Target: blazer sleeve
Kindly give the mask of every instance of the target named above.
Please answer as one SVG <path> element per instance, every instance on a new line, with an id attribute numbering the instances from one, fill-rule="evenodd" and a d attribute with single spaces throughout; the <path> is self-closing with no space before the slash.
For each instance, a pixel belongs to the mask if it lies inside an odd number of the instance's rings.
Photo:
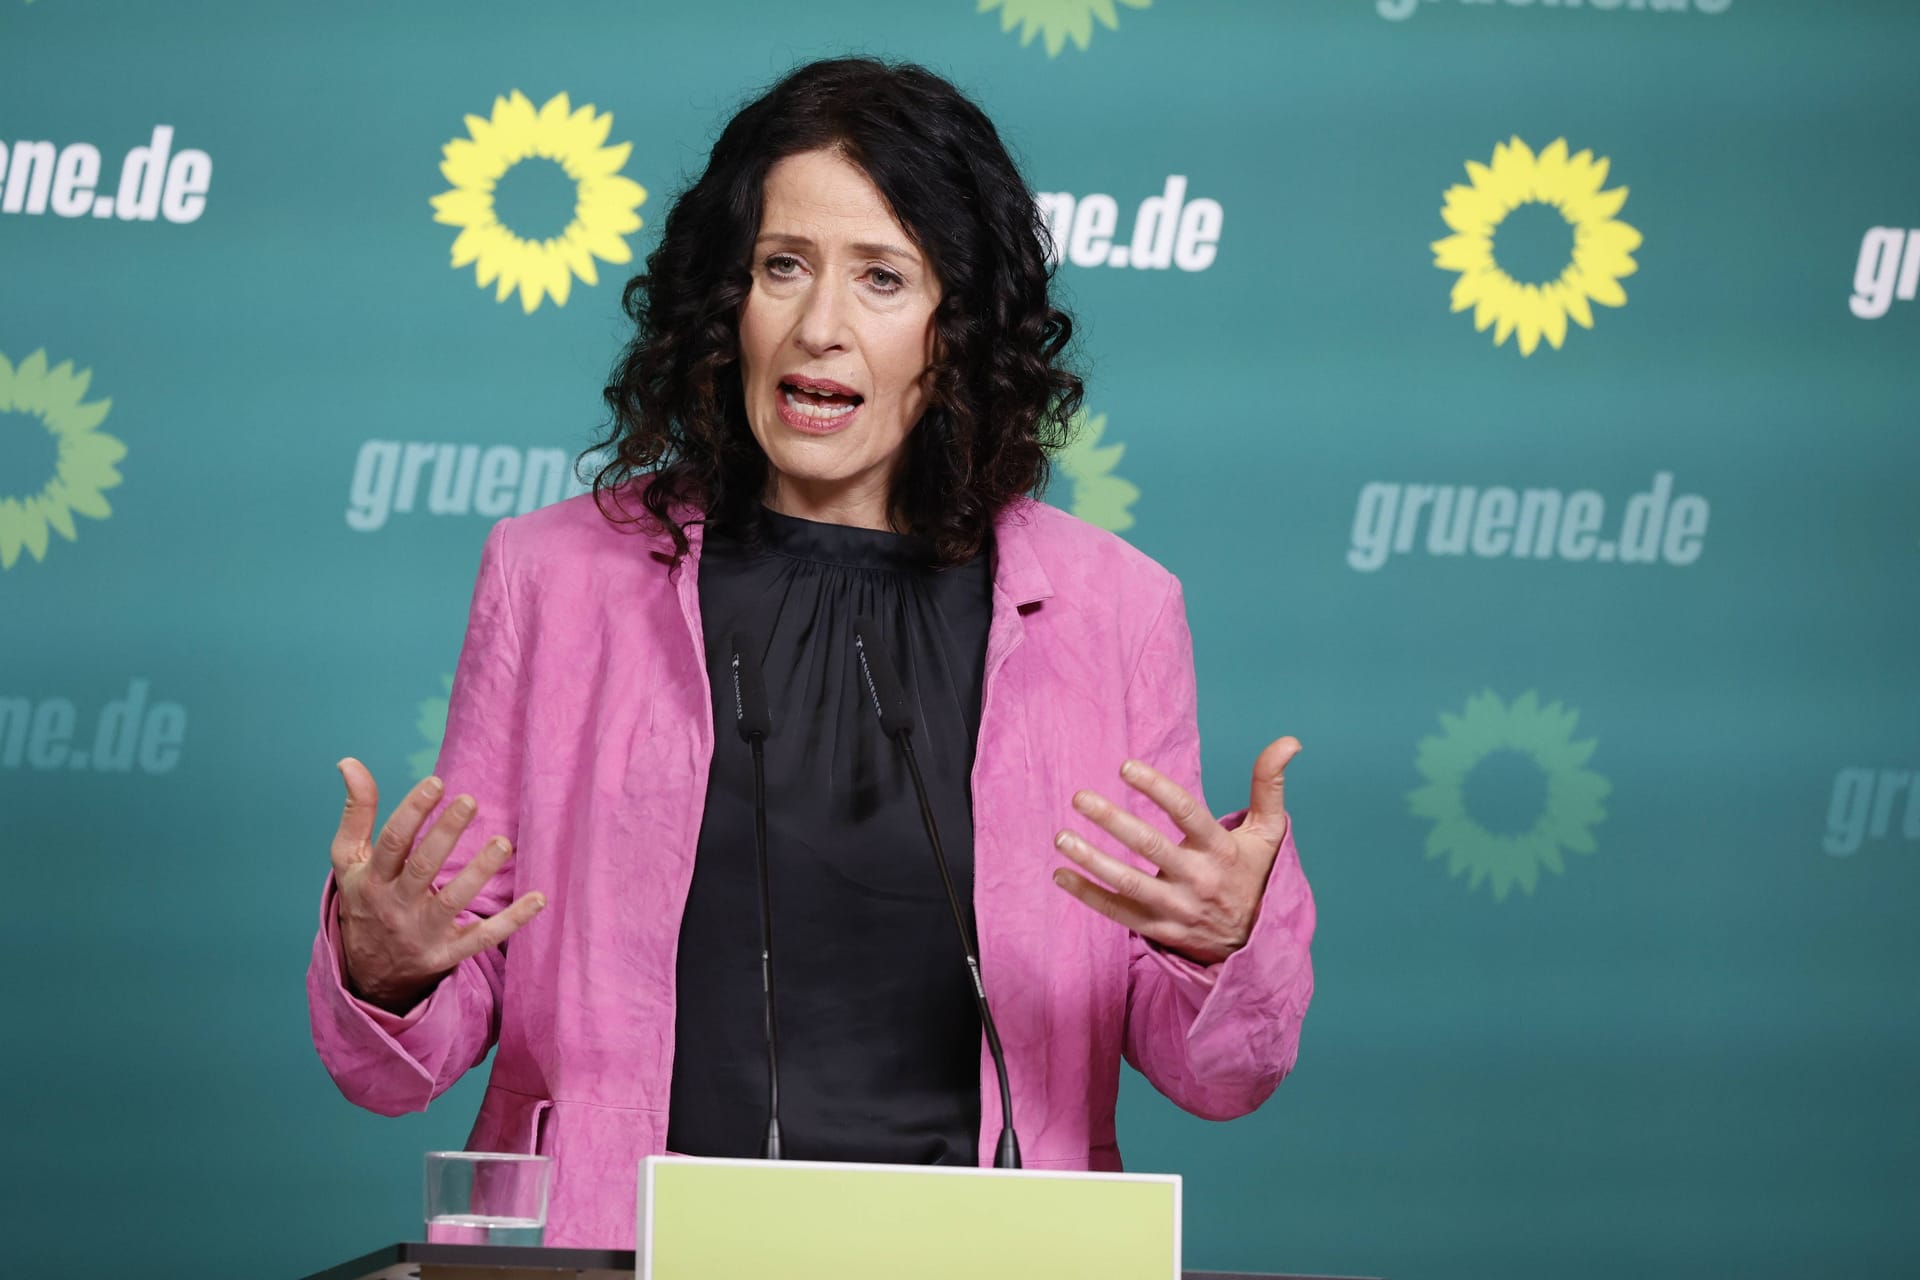
<path id="1" fill-rule="evenodd" d="M 1158 1090 L 1188 1112 L 1210 1119 L 1229 1119 L 1252 1111 L 1268 1098 L 1296 1061 L 1301 1025 L 1313 991 L 1310 946 L 1315 923 L 1315 906 L 1296 853 L 1290 824 L 1269 877 L 1249 941 L 1241 950 L 1216 965 L 1203 966 L 1131 934 L 1124 1053 Z M 1179 583 L 1170 579 L 1168 592 L 1141 652 L 1125 698 L 1131 755 L 1158 768 L 1202 800 L 1192 644 Z M 1182 838 L 1162 810 L 1134 791 L 1127 799 L 1133 813 L 1163 830 L 1176 843 Z M 1245 810 L 1220 819 L 1227 828 L 1238 827 Z"/>
<path id="2" fill-rule="evenodd" d="M 349 1101 L 387 1116 L 421 1110 L 487 1055 L 498 1034 L 507 944 L 466 959 L 406 1015 L 395 1015 L 357 999 L 345 985 L 336 911 L 336 887 L 330 874 L 322 896 L 320 921 L 306 981 L 313 1039 L 326 1070 Z M 437 771 L 445 784 L 444 799 L 421 828 L 423 834 L 453 797 L 470 793 L 477 802 L 476 815 L 436 877 L 436 889 L 452 878 L 495 833 L 518 844 L 520 749 L 527 697 L 507 572 L 508 521 L 493 528 L 485 544 L 453 687 Z M 514 899 L 515 859 L 509 861 L 458 918 L 468 924 L 504 908 Z"/>

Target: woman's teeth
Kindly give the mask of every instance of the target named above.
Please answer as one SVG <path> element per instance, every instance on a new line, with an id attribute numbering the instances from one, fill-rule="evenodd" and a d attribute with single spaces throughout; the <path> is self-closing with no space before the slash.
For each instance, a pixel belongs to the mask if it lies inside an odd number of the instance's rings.
<path id="1" fill-rule="evenodd" d="M 859 406 L 860 398 L 853 396 L 812 392 L 784 385 L 779 389 L 784 402 L 800 415 L 809 419 L 822 422 L 833 421 L 851 414 Z"/>

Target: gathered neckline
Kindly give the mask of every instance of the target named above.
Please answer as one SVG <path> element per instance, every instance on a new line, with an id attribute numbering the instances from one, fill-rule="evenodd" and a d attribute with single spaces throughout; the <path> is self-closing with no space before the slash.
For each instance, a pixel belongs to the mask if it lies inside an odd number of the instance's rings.
<path id="1" fill-rule="evenodd" d="M 922 573 L 937 569 L 931 543 L 917 535 L 811 520 L 778 512 L 757 503 L 750 518 L 758 526 L 745 538 L 723 527 L 710 526 L 706 539 L 800 561 L 847 568 Z M 985 562 L 987 553 L 983 550 L 969 565 Z"/>

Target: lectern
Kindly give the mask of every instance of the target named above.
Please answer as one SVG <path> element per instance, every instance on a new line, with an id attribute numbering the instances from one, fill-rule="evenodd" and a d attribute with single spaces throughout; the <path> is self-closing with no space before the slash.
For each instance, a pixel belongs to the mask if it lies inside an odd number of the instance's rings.
<path id="1" fill-rule="evenodd" d="M 1177 1176 L 1067 1171 L 1017 1171 L 811 1162 L 647 1157 L 637 1170 L 636 1252 L 412 1243 L 393 1245 L 318 1274 L 308 1280 L 708 1280 L 1129 1280 L 1225 1280 L 1231 1274 L 1181 1271 L 1181 1181 Z"/>

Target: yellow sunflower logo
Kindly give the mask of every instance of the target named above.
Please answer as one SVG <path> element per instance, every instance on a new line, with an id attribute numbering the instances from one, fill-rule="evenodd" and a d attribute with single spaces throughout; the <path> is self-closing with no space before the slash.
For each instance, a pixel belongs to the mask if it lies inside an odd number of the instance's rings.
<path id="1" fill-rule="evenodd" d="M 1495 148 L 1490 166 L 1467 162 L 1470 183 L 1449 188 L 1441 215 L 1454 234 L 1432 244 L 1436 267 L 1459 273 L 1451 294 L 1454 313 L 1472 308 L 1477 332 L 1494 325 L 1496 346 L 1517 332 L 1521 355 L 1530 357 L 1543 337 L 1557 350 L 1564 343 L 1569 319 L 1586 329 L 1593 328 L 1592 303 L 1618 308 L 1628 301 L 1619 281 L 1638 270 L 1631 253 L 1643 243 L 1640 232 L 1615 217 L 1629 196 L 1627 187 L 1603 190 L 1610 161 L 1584 150 L 1571 156 L 1565 138 L 1556 140 L 1537 155 L 1517 136 Z M 1536 211 L 1547 216 L 1534 228 L 1549 243 L 1544 250 L 1528 245 L 1539 264 L 1533 271 L 1519 265 L 1523 246 L 1505 243 L 1521 234 L 1514 226 L 1516 210 L 1524 220 Z"/>
<path id="2" fill-rule="evenodd" d="M 111 400 L 86 401 L 92 370 L 76 370 L 69 360 L 49 369 L 46 351 L 38 350 L 15 366 L 0 353 L 0 570 L 11 569 L 24 548 L 36 561 L 44 561 L 51 529 L 70 542 L 77 538 L 74 514 L 105 520 L 112 510 L 102 493 L 123 481 L 115 466 L 127 453 L 124 443 L 98 429 L 111 408 Z"/>
<path id="3" fill-rule="evenodd" d="M 1107 426 L 1106 415 L 1090 416 L 1083 410 L 1073 417 L 1071 443 L 1053 458 L 1054 468 L 1072 484 L 1072 501 L 1068 509 L 1074 516 L 1115 533 L 1129 528 L 1136 522 L 1129 508 L 1141 493 L 1137 486 L 1113 473 L 1125 450 L 1125 444 L 1099 445 Z"/>
<path id="4" fill-rule="evenodd" d="M 633 253 L 623 237 L 643 226 L 636 211 L 647 195 L 643 187 L 620 174 L 632 145 L 603 146 L 613 125 L 611 113 L 597 114 L 590 103 L 574 111 L 564 92 L 537 108 L 517 89 L 507 98 L 496 98 L 491 117 L 465 116 L 469 136 L 446 143 L 440 170 L 453 189 L 432 198 L 436 222 L 462 228 L 452 245 L 451 264 L 456 270 L 473 263 L 480 288 L 497 283 L 496 301 L 503 302 L 517 288 L 524 311 L 530 314 L 549 296 L 557 307 L 566 305 L 575 276 L 589 286 L 599 283 L 594 258 L 617 264 L 630 262 Z M 503 223 L 496 205 L 502 179 L 542 168 L 572 184 L 571 220 L 551 235 L 539 236 L 532 227 L 518 230 Z"/>
<path id="5" fill-rule="evenodd" d="M 1508 705 L 1490 690 L 1469 699 L 1462 715 L 1440 714 L 1443 733 L 1420 741 L 1415 764 L 1427 784 L 1407 794 L 1412 814 L 1434 822 L 1425 846 L 1428 859 L 1446 857 L 1450 876 L 1468 875 L 1470 890 L 1487 880 L 1498 902 L 1516 885 L 1530 896 L 1542 868 L 1564 874 L 1563 851 L 1594 853 L 1593 828 L 1606 817 L 1601 802 L 1612 790 L 1608 780 L 1584 767 L 1596 748 L 1595 740 L 1573 741 L 1578 714 L 1555 703 L 1543 707 L 1531 690 Z"/>
<path id="6" fill-rule="evenodd" d="M 1095 19 L 1111 31 L 1119 27 L 1115 0 L 978 0 L 978 12 L 1001 11 L 1002 31 L 1009 31 L 1020 25 L 1022 47 L 1032 43 L 1036 34 L 1042 34 L 1048 57 L 1057 57 L 1069 37 L 1082 52 L 1087 49 L 1093 33 Z M 1153 0 L 1117 0 L 1118 4 L 1135 9 L 1149 8 Z"/>

